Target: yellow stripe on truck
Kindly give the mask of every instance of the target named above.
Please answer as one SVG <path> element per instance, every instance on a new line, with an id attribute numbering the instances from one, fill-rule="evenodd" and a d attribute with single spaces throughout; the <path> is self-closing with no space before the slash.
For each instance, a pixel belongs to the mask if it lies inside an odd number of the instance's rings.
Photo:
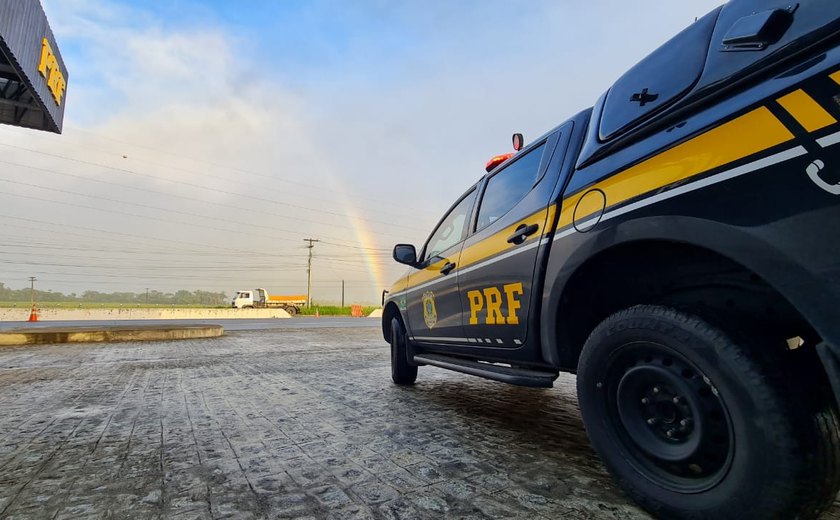
<path id="1" fill-rule="evenodd" d="M 840 84 L 840 71 L 838 71 L 834 73 L 830 75 L 828 76 L 837 83 Z"/>
<path id="2" fill-rule="evenodd" d="M 777 102 L 809 132 L 813 132 L 831 125 L 837 122 L 835 118 L 830 114 L 817 102 L 804 91 L 799 89 L 778 99 Z"/>
<path id="3" fill-rule="evenodd" d="M 394 294 L 402 291 L 406 289 L 409 278 L 409 276 L 404 276 L 392 284 L 392 285 L 388 290 L 390 294 Z"/>
<path id="4" fill-rule="evenodd" d="M 538 224 L 540 230 L 525 242 L 527 243 L 541 239 L 543 235 L 552 233 L 557 206 L 553 204 L 547 208 L 539 211 L 463 250 L 457 264 L 457 269 L 462 269 L 498 254 L 522 246 L 509 244 L 506 240 L 513 234 L 518 226 L 522 224 Z M 439 271 L 447 261 L 442 260 L 424 269 L 413 272 L 409 275 L 409 282 L 405 289 L 409 289 L 442 276 Z M 399 282 L 394 285 L 394 290 L 399 286 Z M 447 259 L 455 261 L 454 256 Z"/>
<path id="5" fill-rule="evenodd" d="M 457 257 L 458 251 L 456 248 L 453 255 L 443 258 L 421 270 L 413 272 L 409 275 L 409 283 L 406 289 L 409 289 L 420 284 L 436 279 L 443 276 L 439 271 L 450 261 L 457 263 Z"/>
<path id="6" fill-rule="evenodd" d="M 545 232 L 546 220 L 553 223 L 556 205 L 551 206 L 522 219 L 516 223 L 463 250 L 461 256 L 460 267 L 466 267 L 503 252 L 521 246 L 508 243 L 507 239 L 513 235 L 517 227 L 523 224 L 527 225 L 538 224 L 539 230 L 529 238 L 526 243 L 535 240 L 539 240 Z"/>
<path id="7" fill-rule="evenodd" d="M 613 206 L 744 158 L 793 139 L 793 134 L 765 107 L 761 107 L 729 122 L 714 128 L 692 139 L 663 152 L 624 171 L 564 199 L 558 226 L 562 228 L 572 224 L 576 205 L 583 195 L 592 189 L 599 189 L 605 193 L 607 207 Z M 591 208 L 579 208 L 576 217 L 582 219 L 598 211 Z"/>

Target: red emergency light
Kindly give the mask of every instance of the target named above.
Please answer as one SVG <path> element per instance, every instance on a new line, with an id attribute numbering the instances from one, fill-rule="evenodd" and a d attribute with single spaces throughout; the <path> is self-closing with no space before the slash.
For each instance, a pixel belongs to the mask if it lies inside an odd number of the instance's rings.
<path id="1" fill-rule="evenodd" d="M 513 156 L 516 152 L 513 152 L 494 156 L 487 162 L 485 168 L 487 172 L 491 171 L 499 165 Z"/>
<path id="2" fill-rule="evenodd" d="M 524 144 L 524 136 L 520 133 L 515 133 L 512 137 L 512 142 L 515 152 L 493 156 L 486 164 L 485 168 L 488 173 L 510 158 L 523 148 Z"/>

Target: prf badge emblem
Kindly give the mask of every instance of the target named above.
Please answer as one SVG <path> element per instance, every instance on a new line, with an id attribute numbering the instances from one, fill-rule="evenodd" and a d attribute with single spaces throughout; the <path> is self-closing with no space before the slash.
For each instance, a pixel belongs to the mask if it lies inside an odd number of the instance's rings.
<path id="1" fill-rule="evenodd" d="M 422 296 L 424 321 L 428 328 L 433 328 L 437 321 L 437 314 L 435 305 L 434 294 L 432 291 L 427 291 Z"/>

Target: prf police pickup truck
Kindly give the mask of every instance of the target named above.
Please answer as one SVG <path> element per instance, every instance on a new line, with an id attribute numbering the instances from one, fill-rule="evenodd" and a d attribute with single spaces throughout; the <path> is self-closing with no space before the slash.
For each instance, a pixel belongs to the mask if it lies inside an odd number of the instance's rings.
<path id="1" fill-rule="evenodd" d="M 802 518 L 819 516 L 834 500 L 840 486 L 840 431 L 837 418 L 840 393 L 840 4 L 835 0 L 734 0 L 702 17 L 624 74 L 595 104 L 524 147 L 515 134 L 513 156 L 490 162 L 487 174 L 457 199 L 418 252 L 412 245 L 396 245 L 393 258 L 411 269 L 390 290 L 384 307 L 383 334 L 391 344 L 393 381 L 401 385 L 414 384 L 419 366 L 430 365 L 518 385 L 549 388 L 560 372 L 576 373 L 581 415 L 593 446 L 622 489 L 654 515 L 672 518 Z"/>

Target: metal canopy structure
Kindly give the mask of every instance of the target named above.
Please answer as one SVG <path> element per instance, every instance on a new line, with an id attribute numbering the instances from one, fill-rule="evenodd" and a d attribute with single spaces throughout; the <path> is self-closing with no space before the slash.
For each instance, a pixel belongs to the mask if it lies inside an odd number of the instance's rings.
<path id="1" fill-rule="evenodd" d="M 60 133 L 62 129 L 68 74 L 44 12 L 39 0 L 0 0 L 0 123 Z"/>

